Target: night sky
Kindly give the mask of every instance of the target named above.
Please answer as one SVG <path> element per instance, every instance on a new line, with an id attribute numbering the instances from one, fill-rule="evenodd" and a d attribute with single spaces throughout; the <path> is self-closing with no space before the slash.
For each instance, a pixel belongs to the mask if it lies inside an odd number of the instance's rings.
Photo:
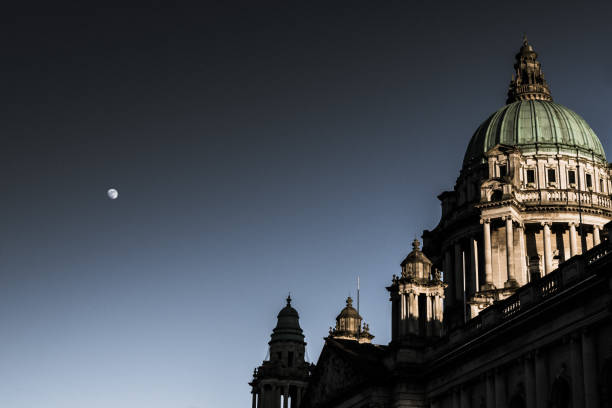
<path id="1" fill-rule="evenodd" d="M 390 305 L 385 287 L 421 230 L 434 228 L 441 214 L 437 194 L 453 187 L 470 137 L 481 122 L 502 106 L 524 31 L 535 48 L 555 100 L 582 115 L 599 136 L 608 154 L 612 155 L 610 100 L 612 93 L 612 4 L 505 2 L 468 3 L 412 2 L 253 2 L 201 2 L 199 8 L 180 8 L 166 1 L 133 8 L 54 7 L 29 5 L 2 11 L 2 127 L 0 153 L 0 215 L 0 406 L 7 408 L 190 408 L 251 406 L 249 379 L 267 354 L 267 342 L 289 290 L 299 313 L 310 360 L 316 362 L 326 334 L 349 294 L 355 296 L 357 275 L 361 277 L 361 313 L 381 345 L 390 340 Z M 110 201 L 105 191 L 117 187 L 120 198 Z"/>

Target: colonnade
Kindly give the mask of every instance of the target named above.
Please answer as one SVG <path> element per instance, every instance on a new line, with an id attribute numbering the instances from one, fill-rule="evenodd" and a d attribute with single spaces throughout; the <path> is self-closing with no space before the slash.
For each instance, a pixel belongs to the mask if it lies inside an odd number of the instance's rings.
<path id="1" fill-rule="evenodd" d="M 253 389 L 252 394 L 252 408 L 281 408 L 281 397 L 282 399 L 282 408 L 299 408 L 305 385 L 268 383 L 263 383 L 258 387 L 257 392 Z M 294 387 L 295 391 L 293 397 L 290 393 L 290 387 Z M 273 396 L 269 397 L 269 392 Z M 265 390 L 268 385 L 269 389 Z"/>
<path id="2" fill-rule="evenodd" d="M 425 307 L 424 314 L 426 333 L 420 333 L 419 316 L 419 293 L 413 290 L 404 290 L 399 292 L 400 301 L 399 302 L 400 307 L 399 320 L 399 332 L 400 336 L 404 336 L 408 334 L 427 335 L 437 335 L 443 319 L 443 299 L 440 293 L 422 292 L 421 294 L 425 296 Z"/>
<path id="3" fill-rule="evenodd" d="M 499 288 L 499 278 L 496 286 L 493 267 L 494 261 L 492 250 L 492 223 L 496 218 L 481 218 L 483 240 L 479 240 L 480 233 L 473 231 L 458 239 L 446 244 L 442 260 L 445 279 L 449 286 L 447 298 L 447 305 L 451 306 L 458 300 L 462 300 L 465 289 L 468 294 L 476 292 Z M 497 218 L 505 222 L 505 238 L 497 237 L 505 240 L 505 260 L 497 260 L 500 266 L 505 264 L 505 279 L 502 287 L 509 288 L 517 287 L 529 280 L 525 234 L 526 225 L 509 215 Z M 552 221 L 538 222 L 542 232 L 542 253 L 543 263 L 540 274 L 548 274 L 555 269 L 553 246 Z M 578 255 L 582 247 L 586 247 L 584 236 L 580 246 L 578 242 L 578 223 L 574 222 L 565 223 L 569 231 L 569 250 L 570 256 Z M 598 225 L 589 225 L 588 229 L 592 229 L 593 245 L 597 245 L 601 243 L 600 231 L 602 227 Z M 464 274 L 470 283 L 463 281 Z M 482 259 L 478 251 L 483 250 Z M 480 267 L 485 270 L 480 273 Z M 498 273 L 504 272 L 498 269 Z"/>
<path id="4" fill-rule="evenodd" d="M 596 408 L 600 406 L 597 384 L 597 354 L 593 333 L 588 329 L 583 329 L 568 336 L 564 340 L 570 346 L 570 355 L 567 368 L 564 364 L 561 349 L 556 355 L 554 346 L 548 349 L 542 348 L 528 352 L 512 362 L 489 370 L 463 384 L 453 387 L 443 396 L 430 401 L 430 408 L 468 408 L 482 404 L 488 408 L 508 408 L 513 397 L 517 395 L 513 385 L 506 380 L 510 376 L 515 376 L 517 368 L 522 376 L 523 391 L 520 395 L 526 408 L 546 408 L 550 406 L 551 400 L 556 395 L 551 395 L 552 385 L 556 378 L 561 378 L 569 384 L 568 394 L 570 395 L 572 407 Z"/>

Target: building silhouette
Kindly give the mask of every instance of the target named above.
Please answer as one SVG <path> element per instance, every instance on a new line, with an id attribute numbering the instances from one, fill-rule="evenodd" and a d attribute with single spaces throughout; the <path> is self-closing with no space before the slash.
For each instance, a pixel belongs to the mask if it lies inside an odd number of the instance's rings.
<path id="1" fill-rule="evenodd" d="M 488 117 L 471 137 L 454 189 L 439 194 L 443 213 L 436 228 L 423 232 L 423 250 L 417 240 L 401 266 L 401 274 L 392 278 L 388 289 L 392 306 L 392 333 L 389 345 L 376 345 L 349 300 L 330 333 L 315 367 L 311 367 L 299 359 L 300 368 L 287 376 L 266 368 L 285 358 L 285 354 L 271 355 L 257 371 L 252 383 L 253 408 L 315 408 L 347 407 L 390 408 L 410 407 L 451 408 L 485 407 L 490 408 L 591 408 L 612 406 L 612 212 L 611 185 L 612 168 L 597 136 L 581 116 L 554 101 L 533 47 L 525 39 L 517 56 L 505 106 Z M 279 335 L 284 340 L 277 347 L 303 354 L 303 336 L 287 339 Z M 298 385 L 300 398 L 288 399 L 293 382 Z M 286 391 L 270 395 L 269 385 Z M 274 336 L 282 331 L 281 318 L 282 310 Z"/>

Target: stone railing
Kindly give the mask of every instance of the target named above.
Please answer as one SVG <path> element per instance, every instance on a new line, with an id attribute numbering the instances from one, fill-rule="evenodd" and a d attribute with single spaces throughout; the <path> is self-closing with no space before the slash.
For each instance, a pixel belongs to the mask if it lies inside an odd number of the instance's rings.
<path id="1" fill-rule="evenodd" d="M 559 205 L 581 205 L 589 207 L 596 207 L 608 209 L 612 209 L 612 201 L 609 195 L 585 191 L 580 192 L 576 190 L 546 189 L 541 189 L 537 190 L 529 190 L 517 191 L 515 194 L 516 199 L 526 205 L 544 205 L 548 204 Z"/>
<path id="2" fill-rule="evenodd" d="M 463 335 L 469 335 L 494 326 L 503 322 L 559 293 L 563 290 L 574 285 L 593 273 L 591 267 L 608 257 L 612 257 L 612 241 L 604 241 L 603 243 L 593 248 L 582 255 L 575 256 L 560 265 L 558 269 L 545 276 L 517 289 L 513 295 L 486 308 L 478 315 L 467 322 L 463 328 Z M 454 337 L 464 337 L 458 332 Z"/>

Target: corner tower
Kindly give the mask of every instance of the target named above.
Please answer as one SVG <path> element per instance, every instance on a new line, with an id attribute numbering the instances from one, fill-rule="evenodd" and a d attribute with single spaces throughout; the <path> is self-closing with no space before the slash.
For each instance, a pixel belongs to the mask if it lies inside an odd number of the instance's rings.
<path id="1" fill-rule="evenodd" d="M 400 342 L 417 337 L 438 337 L 442 335 L 444 289 L 446 285 L 442 281 L 438 269 L 432 269 L 432 263 L 420 249 L 420 243 L 416 238 L 413 242 L 413 249 L 401 263 L 401 276 L 393 276 L 392 285 L 386 288 L 390 293 L 390 299 L 392 303 L 392 342 Z"/>
<path id="2" fill-rule="evenodd" d="M 311 365 L 305 361 L 305 348 L 306 344 L 304 335 L 299 323 L 299 314 L 291 305 L 291 299 L 289 295 L 286 306 L 279 313 L 277 317 L 277 324 L 273 331 L 269 345 L 269 359 L 263 361 L 262 365 L 254 370 L 253 379 L 249 384 L 252 388 L 252 408 L 299 408 L 302 396 L 311 372 Z"/>

